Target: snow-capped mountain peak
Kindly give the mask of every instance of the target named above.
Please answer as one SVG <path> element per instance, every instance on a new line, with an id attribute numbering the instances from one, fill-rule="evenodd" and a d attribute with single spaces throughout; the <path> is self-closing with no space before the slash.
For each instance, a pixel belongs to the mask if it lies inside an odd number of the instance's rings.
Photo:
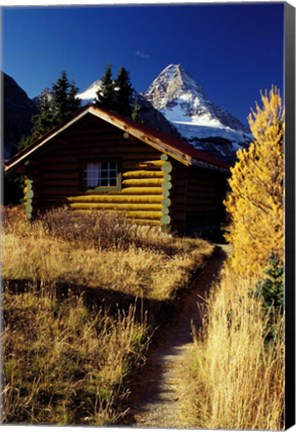
<path id="1" fill-rule="evenodd" d="M 181 135 L 196 147 L 207 151 L 209 147 L 209 141 L 215 142 L 215 146 L 216 155 L 224 157 L 224 152 L 233 154 L 241 145 L 250 141 L 249 129 L 236 118 L 228 112 L 211 101 L 207 98 L 203 89 L 179 64 L 169 64 L 158 76 L 152 83 L 144 95 L 148 101 L 166 117 L 177 129 Z M 229 147 L 227 151 L 225 147 Z"/>
<path id="2" fill-rule="evenodd" d="M 153 104 L 156 109 L 164 109 L 168 101 L 180 96 L 182 95 L 186 101 L 186 90 L 189 89 L 201 97 L 204 97 L 204 93 L 200 85 L 196 83 L 188 73 L 179 65 L 171 64 L 165 68 L 153 82 L 145 94 L 145 97 Z"/>
<path id="3" fill-rule="evenodd" d="M 84 103 L 93 102 L 96 98 L 97 92 L 101 87 L 101 80 L 97 80 L 93 82 L 86 90 L 76 96 L 83 102 L 81 103 Z"/>

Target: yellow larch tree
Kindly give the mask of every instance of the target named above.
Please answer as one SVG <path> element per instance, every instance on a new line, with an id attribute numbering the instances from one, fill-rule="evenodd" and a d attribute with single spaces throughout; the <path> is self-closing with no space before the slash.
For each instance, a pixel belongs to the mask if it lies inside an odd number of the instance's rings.
<path id="1" fill-rule="evenodd" d="M 283 155 L 284 111 L 279 90 L 273 86 L 269 93 L 261 94 L 262 108 L 256 103 L 256 110 L 251 112 L 248 119 L 254 139 L 248 148 L 239 150 L 237 154 L 238 161 L 232 169 L 229 184 L 231 189 L 224 203 L 231 218 L 230 230 L 226 239 L 231 242 L 234 248 L 230 261 L 231 266 L 236 272 L 261 277 L 267 265 L 270 254 L 276 254 L 283 262 L 284 213 L 283 198 L 284 190 L 283 186 L 284 176 Z"/>

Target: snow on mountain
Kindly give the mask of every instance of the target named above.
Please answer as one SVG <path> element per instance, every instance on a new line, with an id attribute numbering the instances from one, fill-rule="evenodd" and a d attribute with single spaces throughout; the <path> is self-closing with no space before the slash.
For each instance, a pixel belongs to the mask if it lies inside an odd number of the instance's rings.
<path id="1" fill-rule="evenodd" d="M 86 90 L 81 93 L 80 93 L 76 96 L 80 99 L 81 99 L 83 105 L 89 103 L 93 103 L 96 98 L 97 91 L 100 89 L 101 85 L 101 80 L 97 80 L 91 84 Z"/>
<path id="2" fill-rule="evenodd" d="M 177 129 L 182 137 L 183 137 L 197 148 L 208 151 L 225 160 L 233 161 L 237 149 L 248 144 L 251 138 L 250 130 L 236 118 L 228 112 L 215 104 L 207 98 L 201 86 L 179 65 L 171 64 L 165 68 L 153 82 L 144 95 L 148 101 L 166 117 Z"/>

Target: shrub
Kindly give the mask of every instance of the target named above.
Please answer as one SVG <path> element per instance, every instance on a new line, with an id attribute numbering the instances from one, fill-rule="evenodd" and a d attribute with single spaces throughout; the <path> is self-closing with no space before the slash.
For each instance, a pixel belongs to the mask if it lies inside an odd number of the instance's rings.
<path id="1" fill-rule="evenodd" d="M 75 242 L 78 244 L 83 244 L 87 247 L 95 247 L 99 249 L 104 249 L 120 247 L 126 247 L 130 241 L 131 233 L 131 225 L 124 216 L 118 213 L 111 213 L 104 211 L 96 211 L 76 214 L 71 208 L 65 206 L 48 211 L 40 217 L 41 224 L 49 231 L 50 235 L 58 237 L 66 241 Z"/>

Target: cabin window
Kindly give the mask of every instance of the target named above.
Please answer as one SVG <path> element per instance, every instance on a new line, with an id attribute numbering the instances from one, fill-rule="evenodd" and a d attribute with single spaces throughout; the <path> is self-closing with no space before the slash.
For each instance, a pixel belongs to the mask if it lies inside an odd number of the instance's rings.
<path id="1" fill-rule="evenodd" d="M 102 190 L 104 188 L 108 189 L 121 188 L 119 164 L 118 161 L 96 161 L 94 162 L 87 162 L 84 164 L 83 175 L 83 182 L 86 188 L 98 189 Z"/>

